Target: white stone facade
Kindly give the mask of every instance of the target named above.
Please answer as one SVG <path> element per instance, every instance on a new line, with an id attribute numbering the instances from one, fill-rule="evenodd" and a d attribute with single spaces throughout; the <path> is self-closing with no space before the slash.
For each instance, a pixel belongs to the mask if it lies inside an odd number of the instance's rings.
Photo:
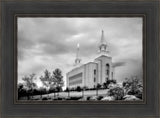
<path id="1" fill-rule="evenodd" d="M 103 55 L 97 58 L 96 58 L 94 62 L 90 62 L 88 63 L 75 68 L 69 72 L 67 74 L 67 87 L 72 88 L 74 88 L 78 86 L 82 87 L 95 88 L 98 83 L 101 84 L 102 84 L 108 80 L 116 79 L 114 77 L 114 67 L 112 65 L 112 58 Z"/>
<path id="2" fill-rule="evenodd" d="M 102 85 L 102 84 L 108 80 L 113 80 L 115 76 L 114 68 L 113 65 L 112 61 L 112 57 L 109 56 L 109 52 L 107 47 L 107 43 L 105 42 L 104 37 L 103 30 L 102 32 L 101 41 L 99 47 L 99 56 L 93 61 L 95 62 L 90 62 L 82 65 L 78 65 L 80 64 L 76 62 L 76 64 L 75 68 L 71 70 L 71 71 L 67 73 L 66 77 L 67 81 L 67 87 L 70 88 L 76 88 L 78 86 L 83 87 L 94 88 L 96 87 L 98 83 Z M 80 58 L 77 55 L 76 60 Z M 76 52 L 79 52 L 79 48 L 78 46 L 78 51 Z"/>

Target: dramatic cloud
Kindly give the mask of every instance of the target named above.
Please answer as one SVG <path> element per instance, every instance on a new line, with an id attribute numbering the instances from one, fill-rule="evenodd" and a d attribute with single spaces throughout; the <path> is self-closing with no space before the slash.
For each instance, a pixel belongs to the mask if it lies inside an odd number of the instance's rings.
<path id="1" fill-rule="evenodd" d="M 89 61 L 93 61 L 98 55 L 98 47 L 100 40 L 101 34 L 101 30 L 103 29 L 106 40 L 114 63 L 116 67 L 116 79 L 120 82 L 125 78 L 133 75 L 137 75 L 140 79 L 142 76 L 142 18 L 134 17 L 136 18 L 111 18 L 113 17 L 107 18 L 40 18 L 18 18 L 18 79 L 21 83 L 21 78 L 25 75 L 35 73 L 38 77 L 43 74 L 43 70 L 47 69 L 51 71 L 56 68 L 61 68 L 65 80 L 65 74 L 73 68 L 74 61 L 76 54 L 76 46 L 78 42 L 80 45 L 80 56 L 83 64 Z"/>

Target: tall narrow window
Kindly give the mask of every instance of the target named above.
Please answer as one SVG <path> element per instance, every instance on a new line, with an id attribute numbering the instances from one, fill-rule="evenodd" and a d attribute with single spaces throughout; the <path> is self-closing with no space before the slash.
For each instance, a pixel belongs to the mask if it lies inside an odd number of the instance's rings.
<path id="1" fill-rule="evenodd" d="M 106 76 L 108 81 L 109 79 L 110 75 L 109 77 L 110 72 L 110 68 L 109 64 L 106 64 Z"/>
<path id="2" fill-rule="evenodd" d="M 107 70 L 107 75 L 109 75 L 109 70 Z"/>
<path id="3" fill-rule="evenodd" d="M 94 68 L 94 75 L 96 75 L 96 70 Z"/>
<path id="4" fill-rule="evenodd" d="M 106 75 L 109 76 L 109 64 L 106 64 Z"/>
<path id="5" fill-rule="evenodd" d="M 96 78 L 94 76 L 94 82 L 96 82 Z"/>

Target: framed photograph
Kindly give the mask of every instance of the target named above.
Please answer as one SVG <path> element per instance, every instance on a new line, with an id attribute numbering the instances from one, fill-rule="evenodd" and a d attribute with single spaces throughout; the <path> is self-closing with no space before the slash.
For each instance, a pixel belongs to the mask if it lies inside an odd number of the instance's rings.
<path id="1" fill-rule="evenodd" d="M 73 17 L 71 14 L 70 17 L 63 17 L 63 15 L 58 17 L 50 16 L 48 17 L 41 14 L 40 17 L 36 15 L 36 17 L 28 15 L 17 15 L 15 20 L 16 24 L 17 34 L 16 38 L 18 43 L 17 48 L 18 63 L 17 66 L 17 86 L 15 92 L 18 93 L 17 98 L 18 98 L 17 102 L 33 102 L 46 103 L 43 101 L 52 101 L 56 103 L 55 101 L 62 101 L 66 103 L 70 103 L 75 101 L 81 103 L 99 103 L 99 101 L 103 104 L 106 102 L 117 102 L 121 103 L 132 102 L 144 102 L 145 90 L 144 86 L 145 82 L 145 77 L 143 71 L 145 75 L 145 70 L 143 60 L 144 50 L 141 48 L 145 45 L 143 35 L 145 35 L 145 15 L 129 15 L 121 16 L 103 14 L 103 17 L 97 17 L 96 16 L 89 17 L 81 15 L 81 17 Z"/>
<path id="2" fill-rule="evenodd" d="M 122 118 L 146 118 L 151 117 L 155 118 L 160 117 L 159 104 L 160 97 L 159 92 L 159 15 L 159 1 L 71 1 L 4 1 L 0 3 L 2 7 L 1 22 L 1 84 L 1 103 L 1 118 L 16 117 L 56 117 L 60 118 L 65 117 L 104 117 L 108 118 L 113 117 Z"/>

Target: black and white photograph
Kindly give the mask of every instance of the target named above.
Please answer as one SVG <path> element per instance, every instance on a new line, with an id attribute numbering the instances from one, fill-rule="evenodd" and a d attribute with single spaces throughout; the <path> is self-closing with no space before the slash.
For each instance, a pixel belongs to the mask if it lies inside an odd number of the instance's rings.
<path id="1" fill-rule="evenodd" d="M 143 71 L 143 17 L 17 17 L 17 59 L 17 97 L 18 101 L 105 101 L 143 101 L 144 88 Z"/>

